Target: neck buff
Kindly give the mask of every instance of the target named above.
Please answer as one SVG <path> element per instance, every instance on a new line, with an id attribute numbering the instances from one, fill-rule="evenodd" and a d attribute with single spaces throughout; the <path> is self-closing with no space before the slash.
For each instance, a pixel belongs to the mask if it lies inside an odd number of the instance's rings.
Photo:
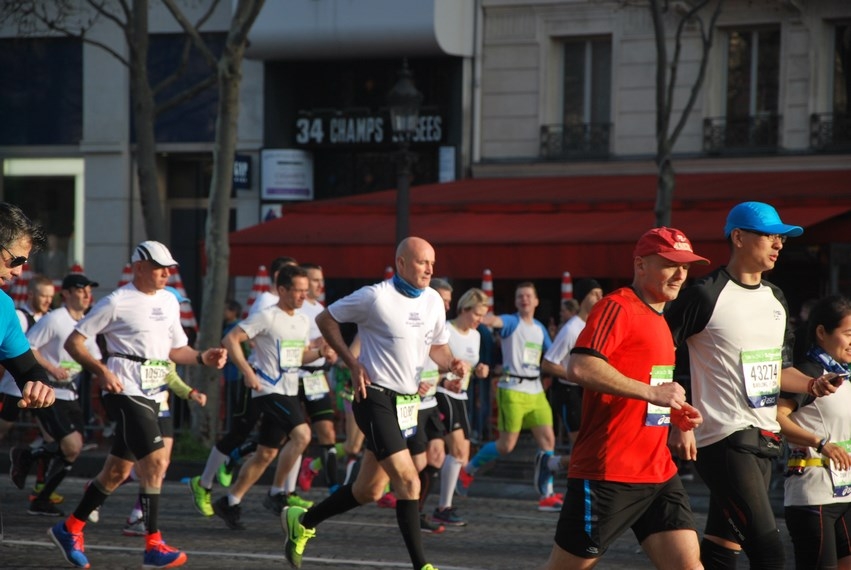
<path id="1" fill-rule="evenodd" d="M 843 365 L 834 360 L 824 349 L 817 345 L 813 345 L 808 351 L 807 356 L 809 359 L 822 365 L 827 371 L 841 374 L 849 373 L 849 369 L 847 365 Z"/>
<path id="2" fill-rule="evenodd" d="M 418 298 L 426 289 L 419 289 L 415 287 L 396 274 L 392 277 L 393 284 L 396 290 L 403 295 L 410 298 Z"/>

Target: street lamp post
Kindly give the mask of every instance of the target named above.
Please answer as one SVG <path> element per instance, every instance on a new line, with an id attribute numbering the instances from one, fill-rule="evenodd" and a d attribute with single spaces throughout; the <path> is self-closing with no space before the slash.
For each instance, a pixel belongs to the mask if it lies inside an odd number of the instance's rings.
<path id="1" fill-rule="evenodd" d="M 410 143 L 417 129 L 419 111 L 423 96 L 415 87 L 412 79 L 412 75 L 407 65 L 407 60 L 404 60 L 398 80 L 389 93 L 387 97 L 390 112 L 391 126 L 394 141 L 399 145 L 399 152 L 397 158 L 397 197 L 396 220 L 396 245 L 409 235 L 409 194 L 411 170 L 414 156 L 409 152 Z"/>

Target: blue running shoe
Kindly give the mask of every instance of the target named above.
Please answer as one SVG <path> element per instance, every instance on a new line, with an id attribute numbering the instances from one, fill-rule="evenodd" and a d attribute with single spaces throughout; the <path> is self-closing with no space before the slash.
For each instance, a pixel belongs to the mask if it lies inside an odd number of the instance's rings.
<path id="1" fill-rule="evenodd" d="M 534 480 L 535 486 L 541 496 L 547 497 L 551 493 L 548 487 L 551 478 L 553 474 L 548 466 L 548 460 L 551 455 L 539 451 L 535 458 Z"/>
<path id="2" fill-rule="evenodd" d="M 72 533 L 67 530 L 63 521 L 56 524 L 47 531 L 48 535 L 55 544 L 59 547 L 68 563 L 76 567 L 83 568 L 90 568 L 90 565 L 84 553 L 84 543 L 82 533 L 76 534 Z"/>
<path id="3" fill-rule="evenodd" d="M 186 563 L 187 557 L 185 553 L 179 550 L 169 546 L 161 539 L 161 534 L 158 532 L 156 537 L 152 537 L 153 542 L 150 547 L 145 550 L 142 569 L 169 568 L 180 566 Z"/>

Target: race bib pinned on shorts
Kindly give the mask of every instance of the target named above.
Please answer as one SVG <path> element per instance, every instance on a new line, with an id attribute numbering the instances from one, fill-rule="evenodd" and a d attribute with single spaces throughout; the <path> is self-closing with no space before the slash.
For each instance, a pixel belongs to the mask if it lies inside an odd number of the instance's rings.
<path id="1" fill-rule="evenodd" d="M 833 496 L 839 498 L 851 495 L 851 469 L 839 470 L 831 459 L 829 462 L 829 471 L 833 489 Z M 839 442 L 831 442 L 842 447 L 846 452 L 851 453 L 851 441 L 843 441 Z"/>
<path id="2" fill-rule="evenodd" d="M 754 408 L 773 407 L 777 405 L 780 388 L 780 374 L 782 363 L 782 348 L 773 348 L 761 350 L 742 351 L 741 360 L 748 406 Z"/>
<path id="3" fill-rule="evenodd" d="M 646 426 L 668 427 L 670 423 L 670 407 L 656 405 L 648 402 L 645 423 Z M 651 367 L 650 385 L 655 386 L 673 382 L 674 366 L 669 366 L 655 365 Z"/>
<path id="4" fill-rule="evenodd" d="M 140 381 L 142 391 L 148 393 L 160 389 L 166 385 L 165 379 L 169 372 L 170 364 L 168 360 L 157 360 L 149 359 L 140 365 Z"/>
<path id="5" fill-rule="evenodd" d="M 308 401 L 314 401 L 320 399 L 326 395 L 330 390 L 324 371 L 320 370 L 311 373 L 303 377 L 303 382 L 305 397 Z"/>
<path id="6" fill-rule="evenodd" d="M 418 409 L 420 402 L 420 398 L 417 393 L 412 395 L 396 395 L 396 406 L 397 420 L 403 437 L 409 438 L 416 434 L 417 424 Z"/>

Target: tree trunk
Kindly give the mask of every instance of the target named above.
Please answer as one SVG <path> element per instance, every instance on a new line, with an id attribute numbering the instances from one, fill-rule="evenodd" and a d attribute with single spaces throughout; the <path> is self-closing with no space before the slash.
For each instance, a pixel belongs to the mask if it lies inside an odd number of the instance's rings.
<path id="1" fill-rule="evenodd" d="M 129 42 L 131 87 L 133 103 L 133 115 L 136 137 L 136 156 L 141 202 L 147 238 L 168 244 L 168 237 L 158 185 L 155 152 L 156 146 L 154 125 L 155 121 L 155 105 L 154 96 L 149 83 L 147 62 L 148 44 L 148 1 L 138 0 L 133 3 L 132 27 L 128 31 L 133 40 Z"/>
<path id="2" fill-rule="evenodd" d="M 238 46 L 227 45 L 219 63 L 219 100 L 214 157 L 214 168 L 209 199 L 205 248 L 207 259 L 207 272 L 204 279 L 204 310 L 201 316 L 199 340 L 199 348 L 219 346 L 222 334 L 222 320 L 228 285 L 229 258 L 228 227 L 234 156 L 236 148 L 239 93 L 244 48 L 243 44 Z M 193 430 L 197 435 L 205 434 L 211 443 L 217 440 L 218 426 L 218 412 L 220 407 L 221 393 L 219 385 L 220 371 L 205 368 L 200 386 L 209 387 L 204 390 L 209 396 L 202 425 L 193 425 Z"/>
<path id="3" fill-rule="evenodd" d="M 673 196 L 675 187 L 675 173 L 672 164 L 670 154 L 670 148 L 663 154 L 657 158 L 657 195 L 655 208 L 656 226 L 658 227 L 671 225 L 671 216 Z"/>

